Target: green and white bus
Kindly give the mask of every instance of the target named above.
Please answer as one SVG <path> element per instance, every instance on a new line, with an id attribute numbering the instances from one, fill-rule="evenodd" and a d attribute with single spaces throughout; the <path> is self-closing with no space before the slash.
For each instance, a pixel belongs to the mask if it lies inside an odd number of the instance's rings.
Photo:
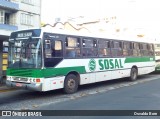
<path id="1" fill-rule="evenodd" d="M 158 72 L 160 71 L 160 40 L 159 42 L 156 38 L 154 44 L 155 55 L 155 59 L 156 63 L 155 71 Z"/>
<path id="2" fill-rule="evenodd" d="M 79 85 L 93 83 L 126 77 L 133 81 L 136 80 L 138 75 L 147 74 L 155 70 L 155 64 L 154 49 L 153 44 L 141 41 L 138 42 L 134 40 L 117 38 L 109 36 L 107 37 L 104 35 L 100 35 L 81 34 L 75 33 L 50 30 L 46 28 L 39 29 L 32 29 L 19 31 L 11 33 L 9 41 L 9 54 L 6 84 L 11 87 L 16 87 L 39 91 L 47 91 L 52 90 L 59 89 L 63 88 L 66 93 L 73 93 L 77 91 Z"/>

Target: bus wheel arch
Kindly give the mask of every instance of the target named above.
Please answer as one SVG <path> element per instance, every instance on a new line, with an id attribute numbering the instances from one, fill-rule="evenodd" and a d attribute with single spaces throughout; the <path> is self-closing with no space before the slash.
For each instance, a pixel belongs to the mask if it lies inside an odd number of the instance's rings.
<path id="1" fill-rule="evenodd" d="M 74 71 L 69 73 L 68 73 L 65 78 L 64 83 L 64 92 L 68 94 L 70 94 L 74 93 L 78 90 L 78 86 L 80 81 L 80 77 L 79 73 L 78 73 Z"/>
<path id="2" fill-rule="evenodd" d="M 138 67 L 136 66 L 132 66 L 131 70 L 130 71 L 130 76 L 129 80 L 132 81 L 133 81 L 137 80 L 138 74 Z"/>

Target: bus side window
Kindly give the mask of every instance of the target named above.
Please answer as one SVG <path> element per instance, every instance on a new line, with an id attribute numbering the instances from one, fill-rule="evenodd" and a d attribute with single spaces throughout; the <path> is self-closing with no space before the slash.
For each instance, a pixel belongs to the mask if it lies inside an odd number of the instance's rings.
<path id="1" fill-rule="evenodd" d="M 128 42 L 127 41 L 123 42 L 123 56 L 131 56 L 133 54 L 132 49 L 132 42 Z"/>
<path id="2" fill-rule="evenodd" d="M 54 45 L 52 49 L 52 57 L 62 57 L 62 42 L 59 40 L 55 40 L 54 43 Z"/>
<path id="3" fill-rule="evenodd" d="M 148 56 L 149 55 L 148 48 L 146 43 L 142 43 L 141 46 L 141 55 L 144 56 Z"/>
<path id="4" fill-rule="evenodd" d="M 122 56 L 122 42 L 118 41 L 113 41 L 112 48 L 112 56 Z"/>
<path id="5" fill-rule="evenodd" d="M 128 56 L 129 55 L 128 50 L 128 42 L 123 42 L 123 56 Z"/>
<path id="6" fill-rule="evenodd" d="M 97 46 L 97 40 L 95 39 L 86 38 L 84 39 L 83 40 L 83 56 L 86 57 L 97 57 L 98 53 Z"/>
<path id="7" fill-rule="evenodd" d="M 110 41 L 101 39 L 99 39 L 98 44 L 98 51 L 99 57 L 106 57 L 111 55 L 110 50 Z"/>
<path id="8" fill-rule="evenodd" d="M 133 56 L 141 56 L 140 48 L 140 44 L 135 42 L 133 44 Z"/>
<path id="9" fill-rule="evenodd" d="M 80 57 L 81 56 L 80 51 L 80 39 L 75 37 L 67 37 L 66 40 L 66 47 L 65 45 L 66 48 L 65 53 L 65 57 L 69 58 L 73 58 Z"/>
<path id="10" fill-rule="evenodd" d="M 154 55 L 154 51 L 153 46 L 152 44 L 147 44 L 148 46 L 147 45 L 148 49 L 148 54 L 149 56 L 153 56 Z"/>

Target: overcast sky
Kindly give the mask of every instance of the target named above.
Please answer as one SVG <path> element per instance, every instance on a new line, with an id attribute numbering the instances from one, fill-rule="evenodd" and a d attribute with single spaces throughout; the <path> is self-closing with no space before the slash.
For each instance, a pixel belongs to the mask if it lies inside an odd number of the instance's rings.
<path id="1" fill-rule="evenodd" d="M 159 24 L 160 18 L 160 13 L 159 15 L 160 7 L 159 0 L 42 0 L 42 22 L 47 23 L 54 23 L 54 18 L 59 17 L 76 17 L 78 16 L 97 17 L 117 16 L 117 17 L 119 21 L 122 25 L 129 24 L 130 26 L 145 27 L 154 27 L 155 29 L 159 26 L 160 28 L 160 22 Z"/>

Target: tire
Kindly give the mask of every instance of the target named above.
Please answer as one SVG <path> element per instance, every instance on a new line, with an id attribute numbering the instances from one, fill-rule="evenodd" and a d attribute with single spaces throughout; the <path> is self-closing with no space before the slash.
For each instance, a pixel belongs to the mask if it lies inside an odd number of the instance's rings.
<path id="1" fill-rule="evenodd" d="M 136 79 L 137 81 L 138 73 L 137 69 L 133 67 L 131 70 L 130 75 L 130 81 L 135 81 Z"/>
<path id="2" fill-rule="evenodd" d="M 64 92 L 68 94 L 70 94 L 75 93 L 78 89 L 78 80 L 76 76 L 72 74 L 70 74 L 65 78 L 64 85 Z"/>

